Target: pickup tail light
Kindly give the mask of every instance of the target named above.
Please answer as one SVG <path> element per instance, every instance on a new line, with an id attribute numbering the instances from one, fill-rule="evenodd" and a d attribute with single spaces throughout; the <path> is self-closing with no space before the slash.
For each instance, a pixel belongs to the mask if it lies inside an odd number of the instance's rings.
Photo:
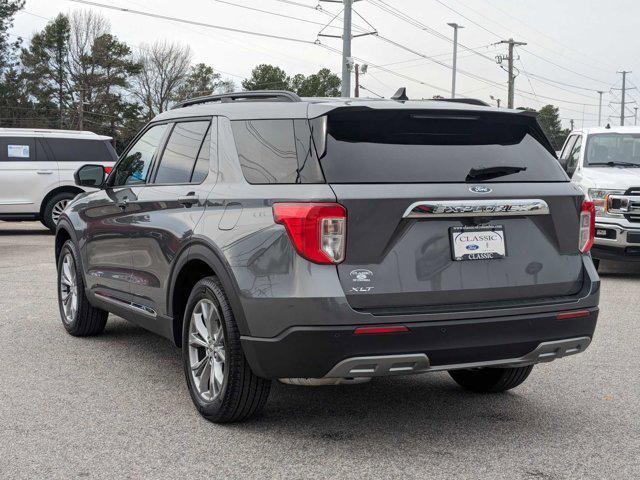
<path id="1" fill-rule="evenodd" d="M 581 207 L 579 223 L 579 250 L 583 253 L 587 253 L 592 247 L 594 243 L 595 227 L 595 204 L 591 201 L 584 201 Z"/>
<path id="2" fill-rule="evenodd" d="M 298 254 L 310 261 L 320 264 L 336 264 L 344 261 L 346 237 L 346 223 L 347 217 L 345 208 L 341 205 L 336 203 L 277 203 L 273 205 L 274 222 L 284 225 L 288 235 Z"/>

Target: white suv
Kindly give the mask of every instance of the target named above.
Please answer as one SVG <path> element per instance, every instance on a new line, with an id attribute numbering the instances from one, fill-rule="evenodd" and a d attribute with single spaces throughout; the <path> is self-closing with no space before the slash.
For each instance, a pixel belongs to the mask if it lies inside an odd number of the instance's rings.
<path id="1" fill-rule="evenodd" d="M 0 220 L 14 221 L 31 220 L 39 220 L 49 229 L 54 230 L 60 214 L 70 200 L 84 190 L 75 186 L 74 172 L 85 164 L 102 164 L 108 172 L 117 161 L 117 155 L 110 142 L 111 138 L 86 131 L 0 128 Z"/>
<path id="2" fill-rule="evenodd" d="M 561 163 L 575 184 L 581 187 L 594 201 L 596 208 L 595 244 L 591 251 L 596 267 L 600 259 L 625 261 L 636 260 L 640 261 L 640 127 L 597 127 L 572 132 L 567 139 L 559 157 Z"/>

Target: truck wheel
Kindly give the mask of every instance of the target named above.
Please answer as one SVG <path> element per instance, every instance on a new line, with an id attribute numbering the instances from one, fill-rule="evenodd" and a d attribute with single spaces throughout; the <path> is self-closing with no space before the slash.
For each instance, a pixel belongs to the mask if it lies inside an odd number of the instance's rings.
<path id="1" fill-rule="evenodd" d="M 596 271 L 599 271 L 600 259 L 598 259 L 592 258 L 593 263 L 595 267 Z"/>
<path id="2" fill-rule="evenodd" d="M 188 300 L 183 322 L 182 351 L 183 364 L 189 392 L 194 404 L 201 415 L 211 422 L 226 423 L 245 420 L 261 411 L 268 399 L 271 381 L 254 375 L 243 353 L 240 341 L 240 335 L 229 302 L 222 286 L 216 277 L 208 277 L 199 281 L 194 287 Z"/>
<path id="3" fill-rule="evenodd" d="M 67 192 L 63 192 L 53 196 L 53 197 L 49 199 L 43 211 L 43 215 L 41 221 L 43 225 L 52 231 L 55 231 L 58 222 L 61 214 L 64 210 L 69 202 L 78 195 L 75 193 Z"/>
<path id="4" fill-rule="evenodd" d="M 68 333 L 74 336 L 89 336 L 99 334 L 104 330 L 107 320 L 108 312 L 92 306 L 89 302 L 85 293 L 85 288 L 77 251 L 72 241 L 68 239 L 63 246 L 58 261 L 58 297 L 60 314 L 64 326 Z"/>
<path id="5" fill-rule="evenodd" d="M 533 365 L 514 368 L 489 368 L 458 370 L 448 371 L 452 378 L 461 386 L 466 389 L 477 392 L 492 393 L 503 392 L 511 389 L 523 383 L 532 371 Z"/>

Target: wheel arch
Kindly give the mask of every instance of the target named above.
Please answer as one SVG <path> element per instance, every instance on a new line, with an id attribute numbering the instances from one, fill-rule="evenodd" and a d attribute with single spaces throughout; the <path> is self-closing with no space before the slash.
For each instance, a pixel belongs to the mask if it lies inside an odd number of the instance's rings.
<path id="1" fill-rule="evenodd" d="M 239 288 L 228 264 L 216 247 L 205 241 L 197 239 L 193 242 L 176 262 L 171 278 L 170 287 L 167 293 L 167 313 L 173 320 L 173 341 L 179 348 L 181 344 L 183 319 L 187 301 L 193 287 L 197 281 L 208 276 L 216 276 L 222 284 L 230 304 L 241 335 L 249 334 L 245 315 L 240 301 Z"/>
<path id="2" fill-rule="evenodd" d="M 39 213 L 40 219 L 44 218 L 44 212 L 49 201 L 56 195 L 60 193 L 73 193 L 77 194 L 84 193 L 84 190 L 76 186 L 66 185 L 56 187 L 56 188 L 47 193 L 47 194 L 43 199 L 40 206 Z"/>
<path id="3" fill-rule="evenodd" d="M 57 227 L 55 235 L 55 251 L 54 249 L 56 264 L 57 264 L 59 257 L 60 253 L 65 242 L 68 240 L 76 241 L 76 239 L 73 228 L 68 224 L 66 220 L 61 219 Z"/>

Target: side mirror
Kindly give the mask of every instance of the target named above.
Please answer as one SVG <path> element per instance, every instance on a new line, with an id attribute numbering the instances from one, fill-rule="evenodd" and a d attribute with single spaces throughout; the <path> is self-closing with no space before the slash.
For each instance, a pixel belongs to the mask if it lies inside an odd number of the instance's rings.
<path id="1" fill-rule="evenodd" d="M 105 168 L 101 165 L 84 165 L 75 172 L 74 177 L 76 185 L 81 187 L 100 188 L 103 186 L 105 179 Z"/>

